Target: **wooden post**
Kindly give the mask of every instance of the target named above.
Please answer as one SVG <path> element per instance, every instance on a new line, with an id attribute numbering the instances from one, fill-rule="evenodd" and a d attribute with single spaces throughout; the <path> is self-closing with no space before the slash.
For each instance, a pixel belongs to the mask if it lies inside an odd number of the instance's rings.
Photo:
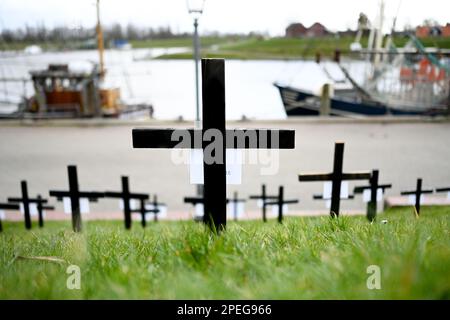
<path id="1" fill-rule="evenodd" d="M 322 86 L 321 98 L 320 113 L 321 116 L 329 116 L 330 114 L 331 102 L 330 98 L 331 92 L 331 85 L 327 83 Z"/>

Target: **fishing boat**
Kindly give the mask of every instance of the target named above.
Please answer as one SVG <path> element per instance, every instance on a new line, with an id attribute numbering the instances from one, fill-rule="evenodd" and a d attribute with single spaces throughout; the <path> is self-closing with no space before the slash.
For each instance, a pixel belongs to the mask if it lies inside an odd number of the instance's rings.
<path id="1" fill-rule="evenodd" d="M 363 49 L 358 43 L 353 43 L 349 54 L 353 59 L 345 62 L 351 63 L 358 60 L 364 67 L 357 70 L 363 74 L 362 81 L 357 81 L 341 59 L 341 53 L 336 51 L 333 62 L 340 71 L 342 80 L 338 81 L 330 76 L 324 64 L 316 61 L 328 79 L 330 91 L 319 93 L 279 82 L 273 83 L 279 91 L 287 116 L 301 116 L 325 114 L 335 116 L 371 116 L 394 115 L 435 115 L 448 114 L 450 109 L 450 50 L 445 50 L 433 48 L 425 48 L 419 40 L 411 34 L 408 43 L 402 48 L 396 48 L 391 35 L 387 37 L 385 47 L 382 47 L 382 26 L 384 5 L 381 1 L 379 17 L 379 23 L 371 29 L 367 49 Z M 329 106 L 324 109 L 324 104 Z"/>
<path id="2" fill-rule="evenodd" d="M 97 0 L 97 24 L 96 28 L 99 63 L 86 60 L 82 67 L 73 63 L 61 64 L 50 64 L 46 69 L 34 70 L 29 72 L 30 79 L 26 78 L 16 79 L 0 79 L 4 81 L 24 82 L 24 87 L 27 81 L 31 81 L 34 93 L 30 98 L 23 94 L 21 101 L 17 103 L 19 107 L 11 113 L 0 113 L 0 119 L 12 119 L 21 118 L 34 119 L 57 118 L 84 118 L 101 117 L 132 118 L 153 117 L 153 106 L 147 103 L 133 104 L 125 103 L 121 98 L 120 88 L 105 87 L 104 82 L 106 71 L 104 64 L 104 50 L 103 35 L 100 20 L 100 1 Z M 12 105 L 13 101 L 0 101 L 0 105 Z"/>

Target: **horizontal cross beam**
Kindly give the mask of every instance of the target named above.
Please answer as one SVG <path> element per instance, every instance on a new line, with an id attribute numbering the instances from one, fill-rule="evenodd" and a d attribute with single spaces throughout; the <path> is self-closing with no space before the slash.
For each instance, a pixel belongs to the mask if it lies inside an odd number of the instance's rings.
<path id="1" fill-rule="evenodd" d="M 19 204 L 5 203 L 0 203 L 0 209 L 3 210 L 19 210 L 20 208 Z"/>
<path id="2" fill-rule="evenodd" d="M 419 192 L 417 191 L 403 191 L 402 190 L 401 195 L 415 195 Z M 433 193 L 433 190 L 432 189 L 428 189 L 426 190 L 420 190 L 419 194 L 429 194 Z"/>
<path id="3" fill-rule="evenodd" d="M 367 186 L 358 186 L 354 187 L 354 191 L 352 191 L 356 194 L 362 193 L 365 189 L 366 190 L 373 188 L 369 185 Z M 379 185 L 378 184 L 377 189 L 382 189 L 384 191 L 386 189 L 392 188 L 392 184 L 382 184 L 384 185 Z"/>
<path id="4" fill-rule="evenodd" d="M 94 202 L 98 200 L 98 198 L 102 198 L 106 196 L 104 192 L 94 192 L 84 191 L 80 191 L 75 193 L 78 198 L 87 198 L 90 202 Z M 64 197 L 70 197 L 74 195 L 74 193 L 70 191 L 63 191 L 53 190 L 49 192 L 50 197 L 51 196 L 56 197 L 58 201 L 62 201 Z"/>
<path id="5" fill-rule="evenodd" d="M 155 129 L 139 128 L 132 131 L 133 143 L 133 148 L 163 148 L 170 149 L 174 148 L 187 149 L 202 149 L 204 145 L 207 145 L 211 142 L 202 140 L 203 131 L 198 129 Z M 295 148 L 295 130 L 257 129 L 226 129 L 226 148 L 231 149 L 291 149 Z M 184 133 L 188 133 L 189 141 L 183 140 Z"/>
<path id="6" fill-rule="evenodd" d="M 308 173 L 306 174 L 301 174 L 297 177 L 299 177 L 299 181 L 305 182 L 322 181 L 328 181 L 333 180 L 335 174 L 331 173 Z M 342 173 L 341 178 L 342 176 L 342 180 L 360 180 L 369 179 L 370 177 L 370 172 L 366 171 L 360 171 L 358 172 Z"/>
<path id="7" fill-rule="evenodd" d="M 299 200 L 284 200 L 283 199 L 282 204 L 294 204 L 299 203 Z M 272 201 L 268 202 L 265 202 L 265 205 L 277 205 L 281 202 L 277 201 Z"/>
<path id="8" fill-rule="evenodd" d="M 204 202 L 204 198 L 202 197 L 185 197 L 183 201 L 185 203 L 190 203 L 194 205 L 197 204 L 203 204 Z"/>
<path id="9" fill-rule="evenodd" d="M 450 192 L 450 187 L 446 187 L 448 188 L 436 188 L 436 189 L 435 191 L 439 193 L 440 192 Z"/>
<path id="10" fill-rule="evenodd" d="M 314 200 L 331 200 L 331 198 L 324 198 L 323 194 L 314 194 L 313 197 Z M 339 199 L 344 200 L 354 199 L 354 195 L 350 195 L 346 198 L 341 197 L 341 198 Z"/>

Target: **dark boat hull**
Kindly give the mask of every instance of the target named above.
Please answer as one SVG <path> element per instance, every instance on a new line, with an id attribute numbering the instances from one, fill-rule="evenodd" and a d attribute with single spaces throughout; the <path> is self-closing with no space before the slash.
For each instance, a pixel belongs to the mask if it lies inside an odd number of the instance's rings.
<path id="1" fill-rule="evenodd" d="M 335 116 L 353 116 L 358 115 L 371 116 L 394 115 L 421 115 L 430 114 L 430 112 L 402 109 L 394 109 L 373 101 L 366 101 L 337 96 L 330 99 L 330 115 Z M 297 116 L 320 115 L 320 97 L 308 92 L 294 88 L 275 84 L 275 85 L 279 90 L 286 113 L 289 116 Z"/>

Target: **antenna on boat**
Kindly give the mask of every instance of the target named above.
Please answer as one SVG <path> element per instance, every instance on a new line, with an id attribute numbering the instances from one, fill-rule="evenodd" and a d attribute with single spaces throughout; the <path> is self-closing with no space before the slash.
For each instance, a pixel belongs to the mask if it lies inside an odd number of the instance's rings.
<path id="1" fill-rule="evenodd" d="M 100 74 L 101 78 L 103 78 L 105 73 L 104 64 L 104 47 L 103 34 L 100 19 L 100 0 L 97 0 L 96 2 L 97 20 L 97 24 L 96 29 L 98 46 L 99 56 L 100 70 Z"/>

